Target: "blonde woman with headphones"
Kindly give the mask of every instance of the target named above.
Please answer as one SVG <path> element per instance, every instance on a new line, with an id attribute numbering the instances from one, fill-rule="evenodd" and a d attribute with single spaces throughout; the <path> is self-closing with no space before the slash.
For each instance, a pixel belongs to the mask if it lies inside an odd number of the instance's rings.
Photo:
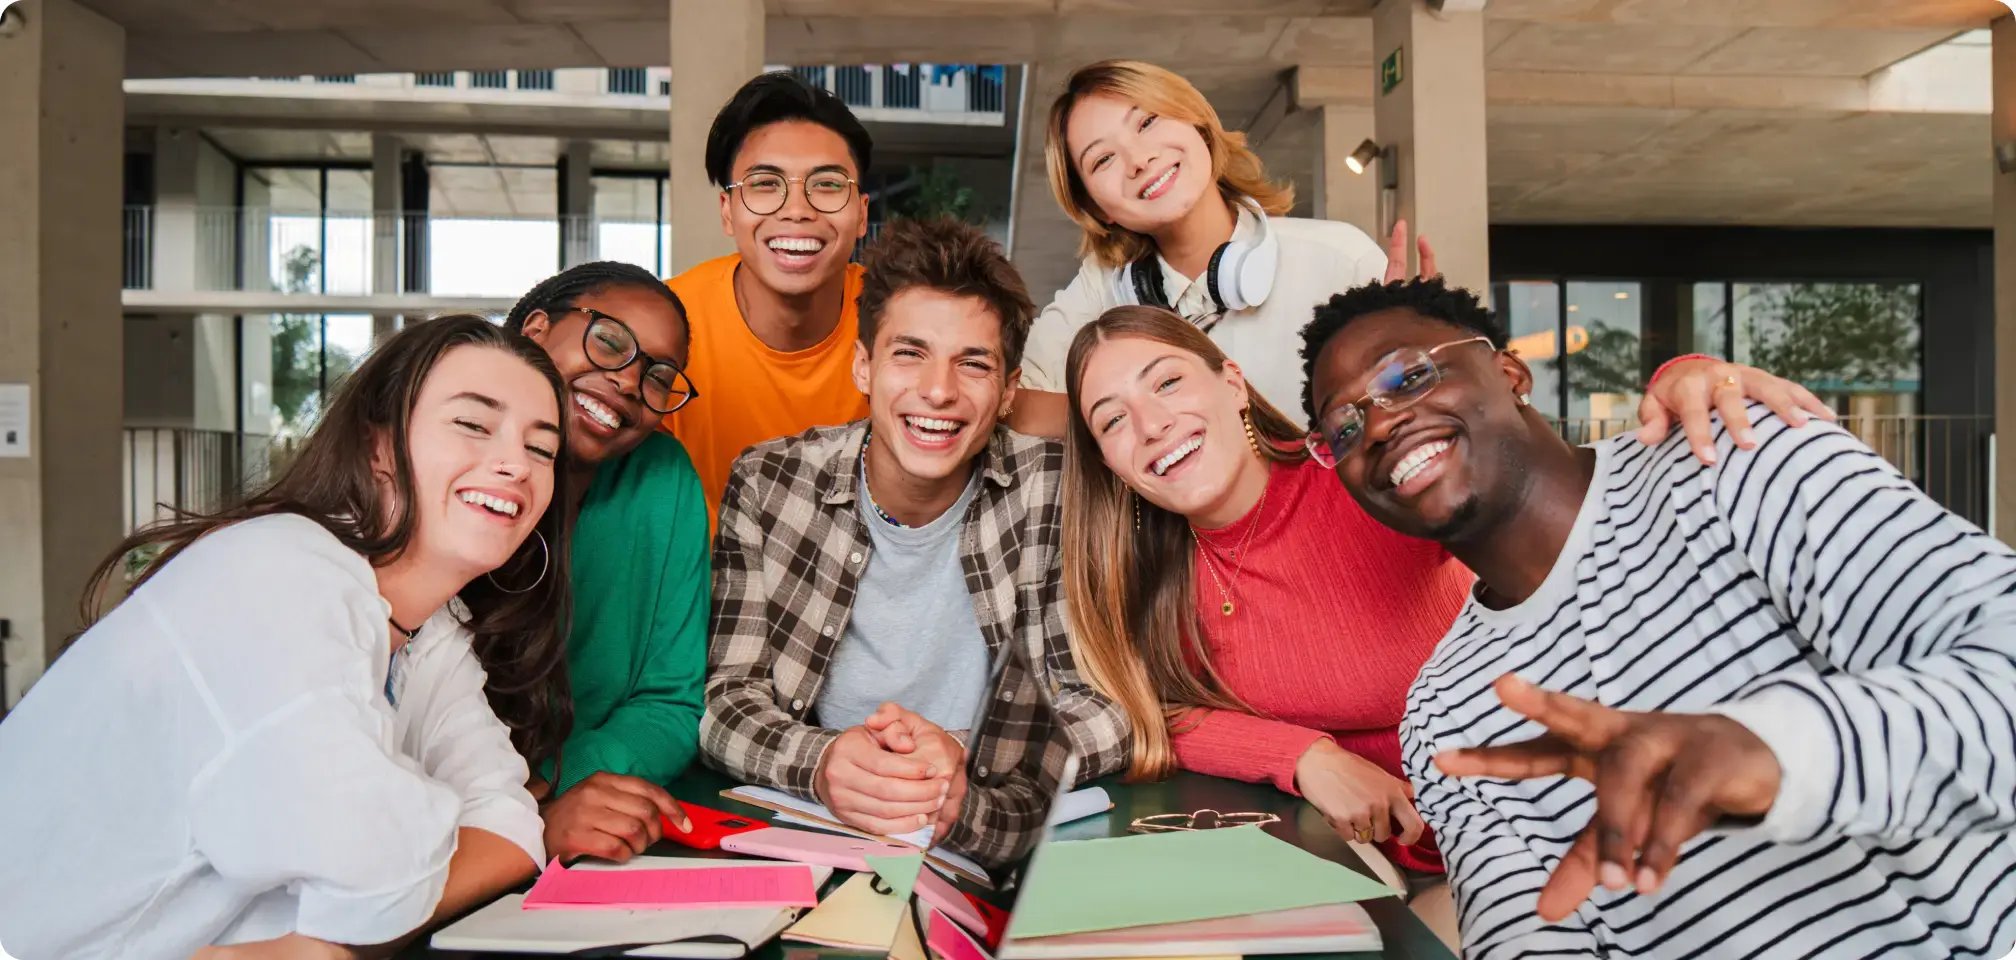
<path id="1" fill-rule="evenodd" d="M 1405 223 L 1397 225 L 1386 249 L 1350 223 L 1285 217 L 1293 202 L 1293 186 L 1270 180 L 1241 133 L 1226 130 L 1204 95 L 1182 76 L 1148 62 L 1109 59 L 1075 71 L 1049 113 L 1044 152 L 1051 188 L 1062 209 L 1083 228 L 1081 269 L 1036 319 L 1025 350 L 1022 386 L 1010 425 L 1022 432 L 1062 438 L 1069 419 L 1063 391 L 1066 354 L 1076 332 L 1113 307 L 1138 304 L 1168 309 L 1205 331 L 1263 396 L 1296 397 L 1304 392 L 1300 333 L 1320 303 L 1362 283 L 1404 279 Z M 1646 443 L 1657 443 L 1676 422 L 1703 457 L 1712 457 L 1711 408 L 1747 435 L 1744 401 L 1790 395 L 1817 413 L 1826 408 L 1802 388 L 1752 368 L 1689 354 L 1655 372 L 1639 411 Z M 1437 272 L 1425 237 L 1419 242 L 1423 275 Z M 1300 411 L 1286 412 L 1300 427 Z"/>

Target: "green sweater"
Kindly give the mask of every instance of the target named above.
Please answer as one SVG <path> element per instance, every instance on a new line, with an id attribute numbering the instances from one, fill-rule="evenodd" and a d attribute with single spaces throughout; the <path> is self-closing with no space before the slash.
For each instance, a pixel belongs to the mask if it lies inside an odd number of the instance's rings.
<path id="1" fill-rule="evenodd" d="M 682 772 L 696 754 L 706 666 L 710 597 L 709 524 L 697 474 L 684 447 L 670 435 L 654 433 L 629 455 L 601 466 L 584 498 L 572 537 L 573 620 L 568 651 L 574 706 L 574 730 L 563 746 L 557 795 L 598 770 L 633 776 L 664 785 Z"/>

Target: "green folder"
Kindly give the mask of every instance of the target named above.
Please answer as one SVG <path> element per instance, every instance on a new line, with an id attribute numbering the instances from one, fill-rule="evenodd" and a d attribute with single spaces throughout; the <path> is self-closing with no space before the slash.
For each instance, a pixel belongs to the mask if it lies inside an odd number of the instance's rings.
<path id="1" fill-rule="evenodd" d="M 1039 852 L 1015 908 L 1007 935 L 1019 939 L 1209 919 L 1371 899 L 1395 894 L 1388 886 L 1276 838 L 1255 826 L 1046 843 Z"/>

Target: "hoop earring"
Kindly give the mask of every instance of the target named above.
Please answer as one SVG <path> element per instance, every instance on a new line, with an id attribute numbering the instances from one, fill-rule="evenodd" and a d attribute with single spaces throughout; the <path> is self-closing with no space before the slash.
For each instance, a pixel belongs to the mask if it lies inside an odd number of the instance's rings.
<path id="1" fill-rule="evenodd" d="M 1250 407 L 1241 411 L 1245 434 L 1250 446 L 1257 457 L 1264 460 L 1265 456 L 1260 445 L 1251 416 Z"/>
<path id="2" fill-rule="evenodd" d="M 531 591 L 542 583 L 550 567 L 550 548 L 542 533 L 535 528 L 535 534 L 541 547 L 542 557 L 541 569 L 537 578 L 529 585 L 520 589 L 510 589 L 496 581 L 493 570 L 485 576 L 496 590 L 508 594 L 521 594 Z"/>

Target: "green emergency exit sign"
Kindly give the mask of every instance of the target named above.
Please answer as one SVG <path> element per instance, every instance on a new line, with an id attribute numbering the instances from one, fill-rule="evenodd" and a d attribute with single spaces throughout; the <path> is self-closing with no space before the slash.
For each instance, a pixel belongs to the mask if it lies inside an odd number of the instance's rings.
<path id="1" fill-rule="evenodd" d="M 1403 49 L 1397 47 L 1382 63 L 1380 74 L 1382 95 L 1390 93 L 1394 89 L 1402 82 L 1404 76 L 1403 59 Z"/>

